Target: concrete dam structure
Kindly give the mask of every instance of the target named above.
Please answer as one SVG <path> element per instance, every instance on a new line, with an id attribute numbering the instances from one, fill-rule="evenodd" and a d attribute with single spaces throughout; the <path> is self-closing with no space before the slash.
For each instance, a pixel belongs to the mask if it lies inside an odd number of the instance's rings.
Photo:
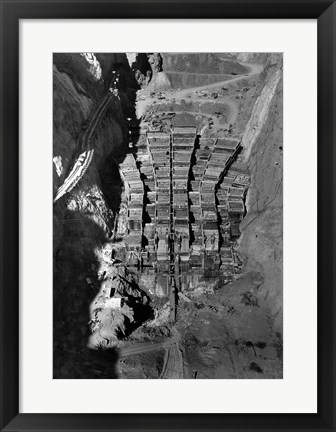
<path id="1" fill-rule="evenodd" d="M 127 211 L 124 216 L 126 227 L 124 234 L 126 261 L 128 266 L 138 270 L 148 285 L 153 286 L 156 296 L 175 298 L 174 290 L 182 291 L 194 288 L 200 280 L 221 276 L 231 280 L 240 272 L 239 260 L 234 252 L 232 244 L 237 236 L 237 228 L 245 212 L 244 198 L 249 184 L 249 177 L 244 171 L 232 166 L 240 150 L 240 140 L 236 138 L 201 138 L 197 133 L 196 127 L 180 126 L 171 128 L 171 132 L 151 131 L 141 133 L 138 140 L 120 165 L 120 172 L 124 183 Z"/>

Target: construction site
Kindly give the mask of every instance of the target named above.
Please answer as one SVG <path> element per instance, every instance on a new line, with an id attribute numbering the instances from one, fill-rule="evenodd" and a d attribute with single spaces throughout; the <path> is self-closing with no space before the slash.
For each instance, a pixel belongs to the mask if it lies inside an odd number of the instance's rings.
<path id="1" fill-rule="evenodd" d="M 120 165 L 120 171 L 125 187 L 124 199 L 126 204 L 123 213 L 118 215 L 117 236 L 124 235 L 125 246 L 112 253 L 118 260 L 118 254 L 126 255 L 127 266 L 141 273 L 140 283 L 150 288 L 151 292 L 160 298 L 170 298 L 171 320 L 175 320 L 178 293 L 191 291 L 197 287 L 199 282 L 218 277 L 225 283 L 231 281 L 241 273 L 241 263 L 234 249 L 234 242 L 239 236 L 239 224 L 245 213 L 244 199 L 249 185 L 249 175 L 235 162 L 241 149 L 239 139 L 227 138 L 202 138 L 198 136 L 196 127 L 185 126 L 172 127 L 170 133 L 166 132 L 149 131 L 140 135 L 132 150 Z"/>
<path id="2" fill-rule="evenodd" d="M 54 378 L 190 379 L 219 378 L 282 378 L 282 56 L 277 54 L 192 54 L 126 54 L 123 59 L 87 53 L 80 58 L 55 58 L 56 78 L 64 84 L 63 69 L 73 62 L 72 69 L 66 73 L 77 81 L 73 69 L 86 67 L 86 75 L 92 74 L 92 88 L 100 82 L 100 96 L 91 107 L 83 106 L 72 154 L 56 156 L 58 127 L 54 141 L 54 165 L 58 177 L 54 197 Z M 65 147 L 60 147 L 59 154 L 66 153 Z"/>

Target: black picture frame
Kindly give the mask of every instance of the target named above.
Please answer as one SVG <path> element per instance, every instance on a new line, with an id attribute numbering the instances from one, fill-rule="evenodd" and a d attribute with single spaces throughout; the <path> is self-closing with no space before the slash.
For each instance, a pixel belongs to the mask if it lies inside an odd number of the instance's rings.
<path id="1" fill-rule="evenodd" d="M 140 0 L 97 1 L 73 0 L 66 1 L 58 0 L 0 0 L 1 26 L 1 144 L 0 148 L 1 178 L 1 240 L 0 259 L 1 271 L 1 392 L 0 397 L 1 431 L 161 431 L 211 431 L 332 431 L 336 431 L 335 410 L 335 261 L 335 135 L 335 84 L 336 46 L 335 33 L 336 11 L 335 1 L 323 0 L 264 1 L 246 0 L 199 0 L 183 1 L 165 0 L 160 1 Z M 19 407 L 19 85 L 19 19 L 35 19 L 71 19 L 144 18 L 258 18 L 295 19 L 311 18 L 318 20 L 318 344 L 318 414 L 101 414 L 19 414 Z"/>

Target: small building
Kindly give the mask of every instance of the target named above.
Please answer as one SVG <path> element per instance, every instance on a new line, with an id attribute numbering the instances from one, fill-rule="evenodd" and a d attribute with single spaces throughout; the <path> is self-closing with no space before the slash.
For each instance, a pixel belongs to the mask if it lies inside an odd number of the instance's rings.
<path id="1" fill-rule="evenodd" d="M 115 297 L 108 298 L 105 303 L 105 307 L 114 309 L 118 309 L 122 307 L 123 303 L 123 299 L 119 296 L 113 296 Z"/>

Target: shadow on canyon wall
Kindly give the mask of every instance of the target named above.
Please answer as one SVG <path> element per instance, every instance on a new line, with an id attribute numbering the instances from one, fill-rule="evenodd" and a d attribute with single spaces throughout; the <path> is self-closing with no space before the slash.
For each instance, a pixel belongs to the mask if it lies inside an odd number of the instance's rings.
<path id="1" fill-rule="evenodd" d="M 66 211 L 63 226 L 64 231 L 62 246 L 55 252 L 54 261 L 53 319 L 54 327 L 54 336 L 53 340 L 54 352 L 54 378 L 117 378 L 116 364 L 118 357 L 115 350 L 103 351 L 89 350 L 86 346 L 90 333 L 89 324 L 90 319 L 89 307 L 100 288 L 100 283 L 94 282 L 93 286 L 87 283 L 86 278 L 93 280 L 94 270 L 99 265 L 94 251 L 106 241 L 105 233 L 102 228 L 91 219 L 78 212 Z"/>
<path id="2" fill-rule="evenodd" d="M 107 350 L 103 349 L 91 350 L 87 348 L 87 342 L 91 334 L 89 326 L 90 318 L 89 307 L 102 286 L 97 279 L 97 269 L 99 264 L 94 250 L 106 242 L 106 231 L 83 211 L 72 211 L 67 208 L 67 194 L 54 205 L 54 239 L 53 318 L 53 377 L 61 379 L 118 378 L 116 365 L 118 358 L 117 350 L 111 348 Z M 136 143 L 139 136 L 139 122 L 136 116 L 135 104 L 137 91 L 140 87 L 134 76 L 134 72 L 130 67 L 125 54 L 119 54 L 117 63 L 105 64 L 104 73 L 104 92 L 108 91 L 110 83 L 110 74 L 116 70 L 120 72 L 120 81 L 119 94 L 123 113 L 113 113 L 111 109 L 106 112 L 106 116 L 112 115 L 119 123 L 123 132 L 123 141 L 96 164 L 100 179 L 101 189 L 108 205 L 115 215 L 119 210 L 121 201 L 122 187 L 118 164 L 122 162 L 128 153 L 135 150 L 129 148 L 129 139 Z M 80 77 L 80 73 L 63 54 L 62 61 L 66 60 L 64 68 L 68 72 L 73 70 L 73 78 Z M 81 181 L 72 193 L 81 188 Z M 88 284 L 86 278 L 90 278 L 93 284 Z M 97 54 L 98 59 L 103 62 L 103 57 Z M 90 93 L 98 98 L 96 91 Z M 55 243 L 55 236 L 59 237 Z M 95 139 L 99 139 L 98 134 Z"/>

